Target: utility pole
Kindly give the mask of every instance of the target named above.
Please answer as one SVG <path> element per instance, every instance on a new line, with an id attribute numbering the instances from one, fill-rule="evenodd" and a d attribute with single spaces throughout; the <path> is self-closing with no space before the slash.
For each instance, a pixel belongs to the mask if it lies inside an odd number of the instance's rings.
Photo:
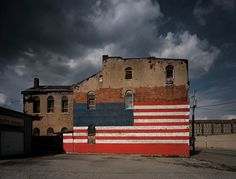
<path id="1" fill-rule="evenodd" d="M 195 109 L 197 105 L 197 102 L 195 92 L 196 94 L 195 89 L 192 96 L 192 153 L 195 154 L 195 134 L 194 125 L 195 123 L 194 124 L 195 113 Z"/>

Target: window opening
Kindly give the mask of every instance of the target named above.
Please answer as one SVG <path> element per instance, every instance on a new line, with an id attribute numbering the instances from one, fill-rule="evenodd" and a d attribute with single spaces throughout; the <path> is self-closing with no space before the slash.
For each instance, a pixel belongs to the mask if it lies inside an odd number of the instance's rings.
<path id="1" fill-rule="evenodd" d="M 132 79 L 132 69 L 133 68 L 129 67 L 125 69 L 125 79 Z"/>
<path id="2" fill-rule="evenodd" d="M 70 131 L 65 127 L 64 126 L 61 130 L 62 133 L 66 133 Z"/>
<path id="3" fill-rule="evenodd" d="M 47 134 L 48 136 L 52 136 L 54 133 L 53 127 L 52 129 L 51 127 L 47 129 Z"/>
<path id="4" fill-rule="evenodd" d="M 47 112 L 54 112 L 54 98 L 51 96 L 49 96 L 47 100 Z"/>
<path id="5" fill-rule="evenodd" d="M 61 105 L 61 111 L 64 112 L 68 112 L 68 97 L 67 96 L 63 96 L 61 102 L 62 107 Z"/>
<path id="6" fill-rule="evenodd" d="M 94 144 L 96 143 L 95 139 L 96 140 L 95 136 L 96 134 L 96 130 L 95 125 L 89 125 L 88 128 L 88 144 Z"/>
<path id="7" fill-rule="evenodd" d="M 133 109 L 133 95 L 132 91 L 127 91 L 125 95 L 125 108 L 128 109 Z"/>
<path id="8" fill-rule="evenodd" d="M 33 131 L 33 136 L 39 136 L 40 134 L 40 129 L 38 128 L 34 128 Z"/>
<path id="9" fill-rule="evenodd" d="M 36 96 L 35 98 L 34 96 L 33 105 L 33 113 L 40 113 L 40 100 L 38 96 Z"/>
<path id="10" fill-rule="evenodd" d="M 95 104 L 96 106 L 95 100 L 95 96 L 94 91 L 93 93 L 92 91 L 88 93 L 87 99 L 88 109 L 91 110 L 95 109 Z"/>
<path id="11" fill-rule="evenodd" d="M 172 65 L 168 65 L 166 68 L 166 83 L 169 84 L 173 84 L 173 78 L 174 80 L 173 75 L 174 75 L 173 72 L 173 66 Z"/>

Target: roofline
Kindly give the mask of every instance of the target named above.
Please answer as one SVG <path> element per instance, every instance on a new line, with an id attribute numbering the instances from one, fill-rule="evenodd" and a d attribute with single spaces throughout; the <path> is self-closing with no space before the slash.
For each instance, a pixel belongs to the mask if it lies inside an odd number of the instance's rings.
<path id="1" fill-rule="evenodd" d="M 73 92 L 72 85 L 64 86 L 50 86 L 46 85 L 48 86 L 39 86 L 36 88 L 32 87 L 25 90 L 21 91 L 21 94 L 30 94 L 28 93 L 32 94 L 34 93 L 36 94 L 40 93 L 44 94 L 50 92 Z M 67 87 L 70 89 L 66 89 L 62 87 Z M 56 88 L 56 87 L 60 87 L 61 88 Z M 54 88 L 56 89 L 53 89 Z"/>
<path id="2" fill-rule="evenodd" d="M 96 73 L 91 75 L 85 79 L 73 85 L 74 87 L 74 85 L 78 85 L 85 81 L 86 81 L 91 78 L 97 75 L 97 74 L 103 72 L 101 70 L 97 72 Z"/>
<path id="3" fill-rule="evenodd" d="M 27 119 L 33 120 L 38 117 L 27 114 L 21 112 L 6 108 L 2 107 L 0 107 L 0 114 L 4 115 L 8 115 L 10 116 L 22 118 Z"/>
<path id="4" fill-rule="evenodd" d="M 158 60 L 169 60 L 184 61 L 188 61 L 188 59 L 174 58 L 159 58 L 151 56 L 147 57 L 131 57 L 125 58 L 118 56 L 113 56 L 103 55 L 103 60 L 107 60 L 111 59 L 112 61 L 112 58 L 118 58 L 122 60 L 139 60 L 143 59 Z"/>

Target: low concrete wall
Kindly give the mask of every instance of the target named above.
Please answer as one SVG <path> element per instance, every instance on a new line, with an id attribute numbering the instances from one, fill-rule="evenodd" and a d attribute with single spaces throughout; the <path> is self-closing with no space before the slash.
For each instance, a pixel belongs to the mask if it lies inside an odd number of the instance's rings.
<path id="1" fill-rule="evenodd" d="M 197 136 L 196 139 L 195 146 L 198 148 L 216 148 L 223 149 L 236 150 L 236 134 L 228 134 L 226 135 L 217 135 L 201 136 Z"/>

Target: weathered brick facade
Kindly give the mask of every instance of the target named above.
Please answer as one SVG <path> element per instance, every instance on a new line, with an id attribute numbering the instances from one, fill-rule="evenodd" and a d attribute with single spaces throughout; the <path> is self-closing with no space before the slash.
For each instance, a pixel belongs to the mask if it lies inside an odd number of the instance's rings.
<path id="1" fill-rule="evenodd" d="M 35 86 L 26 90 L 22 91 L 24 104 L 24 113 L 32 115 L 36 115 L 40 117 L 40 119 L 35 121 L 33 121 L 33 135 L 35 130 L 36 129 L 40 130 L 39 131 L 39 135 L 53 135 L 52 133 L 48 134 L 48 130 L 50 127 L 53 131 L 53 133 L 59 133 L 63 130 L 67 131 L 71 131 L 73 126 L 73 94 L 72 87 L 70 86 L 40 86 L 36 83 Z M 53 111 L 49 112 L 47 111 L 48 105 L 47 107 L 48 100 L 47 102 L 49 96 L 53 97 L 54 102 Z M 68 101 L 67 110 L 63 112 L 62 109 L 62 98 L 63 96 L 67 98 Z M 40 103 L 38 111 L 35 112 L 33 108 L 34 102 L 35 97 L 38 97 Z"/>
<path id="2" fill-rule="evenodd" d="M 189 156 L 189 99 L 188 92 L 189 88 L 188 69 L 188 61 L 183 59 L 167 59 L 150 57 L 146 58 L 132 58 L 126 59 L 119 57 L 115 57 L 103 56 L 102 65 L 102 71 L 99 72 L 75 85 L 74 86 L 74 106 L 73 104 L 74 124 L 73 133 L 64 135 L 64 146 L 66 151 L 71 152 L 114 153 L 136 153 L 166 155 L 174 155 Z M 90 136 L 88 131 L 91 126 L 96 128 L 94 136 Z"/>

